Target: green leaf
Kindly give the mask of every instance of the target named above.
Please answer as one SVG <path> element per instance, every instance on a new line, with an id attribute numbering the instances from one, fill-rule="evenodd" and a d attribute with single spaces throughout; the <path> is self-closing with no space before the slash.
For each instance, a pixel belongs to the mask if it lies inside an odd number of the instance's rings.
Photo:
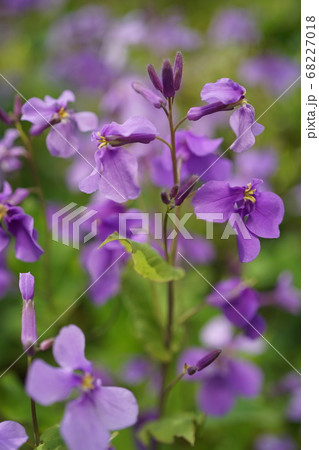
<path id="1" fill-rule="evenodd" d="M 39 450 L 67 450 L 67 448 L 64 443 L 60 435 L 59 430 L 59 425 L 56 425 L 48 429 L 42 434 L 40 438 L 42 442 L 41 446 L 35 447 Z"/>
<path id="2" fill-rule="evenodd" d="M 204 414 L 186 413 L 180 413 L 179 415 L 156 420 L 148 423 L 144 426 L 140 434 L 140 438 L 145 445 L 149 445 L 152 438 L 164 444 L 173 444 L 176 438 L 182 438 L 193 446 L 195 443 L 196 429 L 203 424 L 205 418 Z"/>
<path id="3" fill-rule="evenodd" d="M 175 268 L 167 262 L 152 248 L 147 244 L 136 242 L 130 239 L 122 238 L 117 232 L 113 232 L 100 246 L 101 247 L 110 242 L 117 240 L 124 247 L 127 252 L 131 253 L 136 272 L 145 278 L 158 282 L 166 282 L 176 280 L 178 280 L 184 276 L 184 270 L 180 268 Z"/>

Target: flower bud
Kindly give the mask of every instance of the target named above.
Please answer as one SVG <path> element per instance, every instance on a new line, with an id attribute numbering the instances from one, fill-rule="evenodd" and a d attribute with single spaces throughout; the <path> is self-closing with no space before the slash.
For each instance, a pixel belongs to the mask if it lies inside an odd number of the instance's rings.
<path id="1" fill-rule="evenodd" d="M 153 66 L 154 65 L 149 64 L 147 67 L 148 73 L 151 81 L 154 87 L 161 92 L 163 92 L 163 87 L 162 83 L 155 70 Z"/>
<path id="2" fill-rule="evenodd" d="M 18 119 L 19 119 L 22 114 L 22 100 L 20 96 L 18 95 L 16 95 L 14 101 L 13 112 L 17 120 Z"/>
<path id="3" fill-rule="evenodd" d="M 175 205 L 177 206 L 181 205 L 184 201 L 193 191 L 195 189 L 196 183 L 198 180 L 198 176 L 196 175 L 192 175 L 181 188 L 176 199 L 175 200 Z"/>
<path id="4" fill-rule="evenodd" d="M 206 355 L 202 358 L 193 366 L 187 366 L 187 374 L 191 376 L 200 371 L 204 369 L 214 362 L 219 356 L 221 354 L 222 350 L 218 349 L 214 350 Z"/>
<path id="5" fill-rule="evenodd" d="M 183 58 L 181 52 L 177 52 L 175 59 L 173 72 L 174 74 L 174 87 L 175 91 L 179 90 L 181 85 L 183 69 Z"/>
<path id="6" fill-rule="evenodd" d="M 172 67 L 169 61 L 165 60 L 162 67 L 162 78 L 163 90 L 163 94 L 165 98 L 174 97 L 175 93 L 174 84 L 174 79 Z"/>
<path id="7" fill-rule="evenodd" d="M 10 126 L 12 125 L 12 121 L 7 113 L 1 108 L 0 109 L 0 121 L 4 122 L 5 124 Z"/>
<path id="8" fill-rule="evenodd" d="M 37 338 L 36 318 L 33 298 L 34 294 L 34 276 L 30 273 L 20 273 L 19 283 L 19 287 L 23 301 L 22 315 L 21 330 L 21 341 L 24 349 L 28 350 L 28 354 L 32 355 L 34 352 L 32 345 L 36 342 Z"/>
<path id="9" fill-rule="evenodd" d="M 54 338 L 49 338 L 47 339 L 42 341 L 39 345 L 39 349 L 40 351 L 44 351 L 49 350 L 52 346 L 54 342 Z"/>
<path id="10" fill-rule="evenodd" d="M 167 205 L 170 204 L 170 200 L 167 193 L 164 191 L 162 191 L 161 194 L 161 199 L 163 203 Z"/>
<path id="11" fill-rule="evenodd" d="M 141 95 L 148 101 L 156 108 L 160 109 L 161 107 L 165 107 L 167 103 L 165 99 L 162 97 L 158 95 L 151 90 L 145 87 L 140 83 L 136 82 L 132 82 L 132 87 L 135 91 Z"/>
<path id="12" fill-rule="evenodd" d="M 170 198 L 175 198 L 177 195 L 179 191 L 179 185 L 177 184 L 175 184 L 171 189 L 169 194 Z"/>

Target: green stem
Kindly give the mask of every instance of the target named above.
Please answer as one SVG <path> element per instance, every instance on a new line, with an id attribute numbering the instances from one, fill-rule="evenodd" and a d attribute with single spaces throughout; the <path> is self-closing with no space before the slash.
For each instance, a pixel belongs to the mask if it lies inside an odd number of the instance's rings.
<path id="1" fill-rule="evenodd" d="M 41 442 L 40 439 L 39 429 L 38 425 L 36 409 L 36 405 L 34 401 L 31 399 L 30 398 L 31 406 L 31 411 L 33 427 L 34 432 L 34 436 L 36 444 L 36 446 L 39 446 Z M 30 356 L 28 356 L 28 366 L 29 368 L 32 361 L 32 357 Z"/>
<path id="2" fill-rule="evenodd" d="M 164 139 L 158 136 L 156 136 L 156 139 L 160 141 L 169 147 L 169 149 L 171 149 L 171 145 Z"/>
<path id="3" fill-rule="evenodd" d="M 46 285 L 47 299 L 50 300 L 51 296 L 51 282 L 50 275 L 51 271 L 50 262 L 50 249 L 51 239 L 49 227 L 48 225 L 46 212 L 47 210 L 46 200 L 42 189 L 40 179 L 36 165 L 34 155 L 33 147 L 31 141 L 29 137 L 24 131 L 22 127 L 20 122 L 16 122 L 16 128 L 25 147 L 28 152 L 28 159 L 33 178 L 36 185 L 36 191 L 38 195 L 40 203 L 45 229 L 44 253 L 43 258 L 44 262 L 43 266 L 46 280 Z"/>
<path id="4" fill-rule="evenodd" d="M 181 325 L 183 324 L 192 317 L 209 305 L 205 302 L 204 302 L 197 305 L 195 306 L 181 315 L 178 321 L 179 325 Z"/>
<path id="5" fill-rule="evenodd" d="M 178 122 L 174 129 L 174 132 L 176 132 L 179 127 L 187 120 L 187 116 L 186 116 L 181 120 L 179 121 L 181 122 Z"/>

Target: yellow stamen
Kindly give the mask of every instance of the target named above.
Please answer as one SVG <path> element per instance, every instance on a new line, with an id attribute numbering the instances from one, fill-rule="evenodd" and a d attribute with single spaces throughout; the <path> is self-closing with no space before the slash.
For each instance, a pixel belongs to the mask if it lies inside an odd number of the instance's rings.
<path id="1" fill-rule="evenodd" d="M 97 141 L 101 143 L 98 146 L 99 149 L 103 147 L 106 147 L 108 144 L 108 142 L 104 136 L 100 136 L 97 140 L 99 140 Z"/>
<path id="2" fill-rule="evenodd" d="M 66 111 L 65 110 L 64 106 L 63 108 L 62 106 L 58 112 L 59 115 L 61 119 L 64 119 L 68 117 L 69 115 L 70 114 Z"/>
<path id="3" fill-rule="evenodd" d="M 244 192 L 244 200 L 247 201 L 249 200 L 250 201 L 253 203 L 257 202 L 256 201 L 256 198 L 254 196 L 255 191 L 256 193 L 256 189 L 252 189 L 252 184 L 248 182 L 247 187 Z"/>
<path id="4" fill-rule="evenodd" d="M 82 389 L 86 392 L 94 389 L 94 378 L 91 374 L 87 373 L 86 372 L 84 376 L 83 376 L 81 385 Z"/>
<path id="5" fill-rule="evenodd" d="M 5 206 L 6 205 L 0 204 L 0 220 L 2 220 L 5 216 L 8 210 Z"/>

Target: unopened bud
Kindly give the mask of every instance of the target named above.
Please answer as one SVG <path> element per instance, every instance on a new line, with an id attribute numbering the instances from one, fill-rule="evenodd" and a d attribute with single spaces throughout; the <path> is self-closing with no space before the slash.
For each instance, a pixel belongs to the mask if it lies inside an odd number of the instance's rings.
<path id="1" fill-rule="evenodd" d="M 167 205 L 170 204 L 170 200 L 167 193 L 164 191 L 162 191 L 161 194 L 161 199 L 163 203 Z"/>
<path id="2" fill-rule="evenodd" d="M 197 175 L 192 175 L 181 188 L 179 193 L 175 201 L 176 206 L 177 206 L 181 205 L 188 196 L 194 191 L 198 177 Z"/>
<path id="3" fill-rule="evenodd" d="M 18 95 L 16 95 L 14 101 L 14 103 L 13 112 L 17 120 L 18 119 L 19 119 L 22 113 L 22 100 L 20 96 Z"/>
<path id="4" fill-rule="evenodd" d="M 179 90 L 181 83 L 182 79 L 183 67 L 183 58 L 181 52 L 178 52 L 176 55 L 175 59 L 173 73 L 174 71 L 174 87 L 175 91 Z"/>
<path id="5" fill-rule="evenodd" d="M 175 93 L 174 84 L 174 79 L 172 67 L 169 61 L 165 60 L 162 67 L 162 76 L 163 94 L 165 98 L 174 97 Z"/>
<path id="6" fill-rule="evenodd" d="M 52 346 L 54 342 L 54 338 L 49 338 L 47 339 L 42 341 L 39 345 L 39 349 L 40 351 L 44 351 L 49 350 Z"/>
<path id="7" fill-rule="evenodd" d="M 171 189 L 169 195 L 171 199 L 175 198 L 177 195 L 179 191 L 179 185 L 175 184 Z"/>
<path id="8" fill-rule="evenodd" d="M 163 92 L 163 87 L 162 83 L 153 66 L 154 65 L 149 64 L 147 67 L 148 73 L 151 81 L 154 87 L 161 92 Z"/>
<path id="9" fill-rule="evenodd" d="M 200 371 L 204 369 L 214 362 L 219 356 L 221 354 L 222 350 L 218 349 L 214 350 L 206 355 L 202 358 L 193 366 L 188 366 L 187 369 L 187 374 L 191 376 Z"/>

